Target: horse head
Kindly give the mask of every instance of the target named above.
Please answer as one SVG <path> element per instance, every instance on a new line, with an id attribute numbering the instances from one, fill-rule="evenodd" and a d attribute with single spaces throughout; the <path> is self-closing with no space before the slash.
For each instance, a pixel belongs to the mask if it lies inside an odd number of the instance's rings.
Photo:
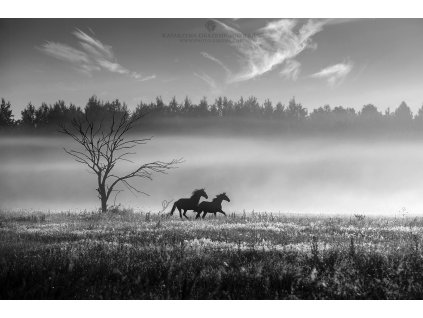
<path id="1" fill-rule="evenodd" d="M 230 202 L 230 200 L 226 194 L 227 193 L 223 193 L 218 195 L 215 197 L 223 201 L 224 200 L 228 202 Z"/>
<path id="2" fill-rule="evenodd" d="M 208 195 L 206 193 L 204 188 L 200 189 L 198 189 L 193 191 L 192 196 L 192 197 L 196 196 L 203 197 L 207 199 L 208 199 Z"/>

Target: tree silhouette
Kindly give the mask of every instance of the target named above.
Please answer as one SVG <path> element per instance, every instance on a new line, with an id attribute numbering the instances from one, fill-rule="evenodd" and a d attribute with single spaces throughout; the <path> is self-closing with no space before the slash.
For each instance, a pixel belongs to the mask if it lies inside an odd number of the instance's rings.
<path id="1" fill-rule="evenodd" d="M 186 96 L 184 102 L 182 110 L 182 112 L 186 114 L 190 114 L 192 111 L 193 106 L 191 100 L 187 97 L 189 96 Z"/>
<path id="2" fill-rule="evenodd" d="M 415 115 L 414 119 L 416 122 L 421 124 L 423 121 L 423 104 L 418 110 L 417 114 Z"/>
<path id="3" fill-rule="evenodd" d="M 333 113 L 330 106 L 329 105 L 325 105 L 325 106 L 314 109 L 312 113 L 310 115 L 310 120 L 318 126 L 327 126 L 327 125 L 332 123 L 332 118 Z"/>
<path id="4" fill-rule="evenodd" d="M 209 111 L 208 103 L 206 97 L 203 97 L 200 102 L 198 106 L 199 110 L 199 115 L 202 116 L 207 116 Z"/>
<path id="5" fill-rule="evenodd" d="M 217 116 L 223 116 L 223 101 L 222 97 L 217 97 L 219 98 L 215 99 L 215 104 L 217 112 Z"/>
<path id="6" fill-rule="evenodd" d="M 246 113 L 247 116 L 256 117 L 260 116 L 261 114 L 261 110 L 260 106 L 256 97 L 252 96 L 251 96 L 245 101 L 244 106 Z"/>
<path id="7" fill-rule="evenodd" d="M 405 129 L 412 122 L 413 118 L 413 116 L 411 110 L 407 104 L 403 101 L 393 114 L 394 118 L 396 122 L 399 126 L 403 126 Z"/>
<path id="8" fill-rule="evenodd" d="M 273 116 L 274 109 L 273 108 L 272 102 L 268 99 L 266 99 L 264 103 L 263 111 L 265 116 L 265 117 L 270 118 Z"/>
<path id="9" fill-rule="evenodd" d="M 273 113 L 273 116 L 277 119 L 282 120 L 284 117 L 285 110 L 285 106 L 280 102 L 279 101 L 276 105 L 276 107 Z"/>
<path id="10" fill-rule="evenodd" d="M 261 125 L 266 129 L 286 129 L 294 131 L 347 131 L 351 133 L 394 131 L 404 131 L 423 130 L 423 106 L 414 115 L 409 106 L 404 101 L 393 113 L 389 108 L 382 112 L 372 104 L 364 105 L 360 111 L 348 107 L 338 106 L 333 108 L 327 105 L 309 111 L 293 97 L 286 106 L 279 102 L 274 107 L 271 99 L 266 99 L 260 104 L 256 97 L 252 96 L 245 100 L 241 97 L 235 101 L 227 97 L 218 96 L 210 105 L 205 97 L 197 103 L 193 103 L 187 95 L 181 104 L 174 97 L 166 104 L 160 96 L 152 102 L 146 103 L 140 102 L 130 116 L 136 117 L 140 114 L 149 113 L 149 117 L 153 123 L 158 123 L 157 127 L 165 129 L 174 125 L 183 125 L 190 129 L 195 129 L 196 125 L 191 125 L 187 122 L 196 118 L 204 118 L 203 124 L 211 126 L 218 123 L 219 128 L 233 126 L 238 123 L 243 126 L 246 118 L 257 127 Z M 102 102 L 93 95 L 88 101 L 84 109 L 71 104 L 67 106 L 64 101 L 60 100 L 49 106 L 43 102 L 37 109 L 30 102 L 22 112 L 21 120 L 13 121 L 12 126 L 16 129 L 41 130 L 56 129 L 58 124 L 71 122 L 72 118 L 85 115 L 90 117 L 104 118 L 110 123 L 112 113 L 121 116 L 125 114 L 130 117 L 128 107 L 118 100 Z M 2 100 L 0 124 L 5 127 L 5 121 L 10 124 L 10 104 Z M 178 117 L 182 120 L 172 121 L 167 121 L 173 117 Z M 133 130 L 142 129 L 138 124 Z M 220 120 L 223 118 L 229 118 L 232 120 Z M 281 124 L 274 125 L 278 120 Z M 272 119 L 271 125 L 267 119 Z"/>
<path id="11" fill-rule="evenodd" d="M 32 103 L 30 102 L 27 106 L 21 113 L 21 120 L 23 125 L 29 127 L 35 127 L 36 125 L 36 110 Z"/>
<path id="12" fill-rule="evenodd" d="M 371 104 L 367 104 L 366 106 L 365 104 L 359 114 L 359 117 L 363 120 L 378 120 L 382 115 L 375 106 Z"/>
<path id="13" fill-rule="evenodd" d="M 9 127 L 14 125 L 13 115 L 12 113 L 11 106 L 10 102 L 6 102 L 4 98 L 1 99 L 0 112 L 0 127 Z"/>
<path id="14" fill-rule="evenodd" d="M 159 97 L 156 97 L 156 103 L 155 107 L 157 112 L 161 113 L 165 113 L 165 108 L 166 108 L 161 96 L 157 96 Z"/>
<path id="15" fill-rule="evenodd" d="M 222 116 L 232 116 L 234 111 L 234 107 L 233 102 L 226 97 L 223 98 L 222 107 Z"/>
<path id="16" fill-rule="evenodd" d="M 303 107 L 300 103 L 296 103 L 295 98 L 292 98 L 289 102 L 287 109 L 285 110 L 287 119 L 292 121 L 293 123 L 302 121 L 307 117 L 307 113 L 308 113 L 307 109 Z"/>
<path id="17" fill-rule="evenodd" d="M 239 116 L 240 115 L 241 115 L 244 109 L 244 105 L 245 103 L 243 98 L 241 95 L 241 97 L 237 103 L 235 103 L 235 114 Z"/>
<path id="18" fill-rule="evenodd" d="M 132 129 L 135 122 L 145 116 L 141 113 L 134 116 L 130 116 L 127 112 L 115 112 L 111 113 L 111 120 L 103 119 L 101 121 L 92 119 L 87 115 L 74 118 L 71 122 L 70 128 L 62 124 L 60 132 L 69 136 L 80 145 L 81 149 L 77 150 L 73 149 L 64 149 L 66 153 L 73 157 L 75 161 L 87 166 L 93 171 L 97 181 L 97 188 L 98 196 L 101 202 L 101 208 L 102 212 L 107 212 L 107 203 L 113 191 L 118 191 L 115 186 L 122 185 L 133 192 L 146 194 L 130 183 L 130 180 L 137 178 L 146 179 L 152 179 L 153 173 L 165 173 L 169 170 L 176 167 L 183 160 L 179 159 L 174 159 L 169 162 L 156 161 L 148 163 L 137 165 L 135 169 L 128 173 L 121 175 L 115 175 L 116 166 L 123 161 L 134 163 L 127 157 L 134 154 L 136 146 L 146 144 L 152 138 L 136 139 L 131 139 L 127 138 L 128 132 Z"/>
<path id="19" fill-rule="evenodd" d="M 48 120 L 53 118 L 50 118 L 52 113 L 46 103 L 42 103 L 42 104 L 35 112 L 35 123 L 36 121 L 37 125 L 46 126 L 52 121 Z"/>
<path id="20" fill-rule="evenodd" d="M 179 106 L 176 100 L 176 99 L 175 95 L 171 100 L 169 104 L 169 110 L 171 114 L 177 114 L 179 111 Z"/>
<path id="21" fill-rule="evenodd" d="M 363 106 L 360 112 L 358 112 L 357 120 L 358 124 L 357 127 L 362 127 L 363 131 L 376 131 L 384 128 L 389 123 L 391 119 L 391 115 L 385 116 L 377 109 L 377 107 L 372 104 L 368 104 Z"/>

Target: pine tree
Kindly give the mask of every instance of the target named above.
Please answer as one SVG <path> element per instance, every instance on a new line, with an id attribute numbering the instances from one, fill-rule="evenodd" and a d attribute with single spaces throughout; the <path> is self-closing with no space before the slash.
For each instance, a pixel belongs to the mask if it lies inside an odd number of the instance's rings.
<path id="1" fill-rule="evenodd" d="M 2 97 L 0 108 L 0 127 L 9 127 L 14 125 L 14 121 L 12 112 L 11 107 L 11 105 L 9 101 L 7 103 Z"/>

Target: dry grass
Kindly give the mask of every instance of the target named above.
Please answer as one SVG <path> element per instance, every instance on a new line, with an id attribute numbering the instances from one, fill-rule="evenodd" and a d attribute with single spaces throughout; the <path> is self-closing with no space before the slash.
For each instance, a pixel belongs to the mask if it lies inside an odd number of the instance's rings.
<path id="1" fill-rule="evenodd" d="M 227 218 L 185 221 L 149 213 L 135 213 L 130 210 L 117 209 L 109 214 L 87 213 L 76 214 L 66 213 L 58 214 L 0 212 L 0 299 L 48 299 L 52 298 L 79 299 L 128 299 L 345 299 L 414 299 L 423 297 L 423 268 L 421 242 L 423 231 L 423 218 L 332 217 L 320 216 L 276 215 L 269 213 L 233 214 Z"/>

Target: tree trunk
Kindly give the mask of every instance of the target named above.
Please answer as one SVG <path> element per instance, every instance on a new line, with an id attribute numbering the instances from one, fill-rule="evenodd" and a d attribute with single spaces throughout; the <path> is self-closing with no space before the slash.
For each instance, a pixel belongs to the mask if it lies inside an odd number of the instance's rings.
<path id="1" fill-rule="evenodd" d="M 108 198 L 106 192 L 105 186 L 99 181 L 101 180 L 100 175 L 98 178 L 99 186 L 97 189 L 97 190 L 99 194 L 99 198 L 101 202 L 101 209 L 103 213 L 107 212 L 107 202 Z"/>
<path id="2" fill-rule="evenodd" d="M 104 197 L 102 197 L 101 200 L 101 208 L 103 213 L 107 212 L 107 199 Z"/>

